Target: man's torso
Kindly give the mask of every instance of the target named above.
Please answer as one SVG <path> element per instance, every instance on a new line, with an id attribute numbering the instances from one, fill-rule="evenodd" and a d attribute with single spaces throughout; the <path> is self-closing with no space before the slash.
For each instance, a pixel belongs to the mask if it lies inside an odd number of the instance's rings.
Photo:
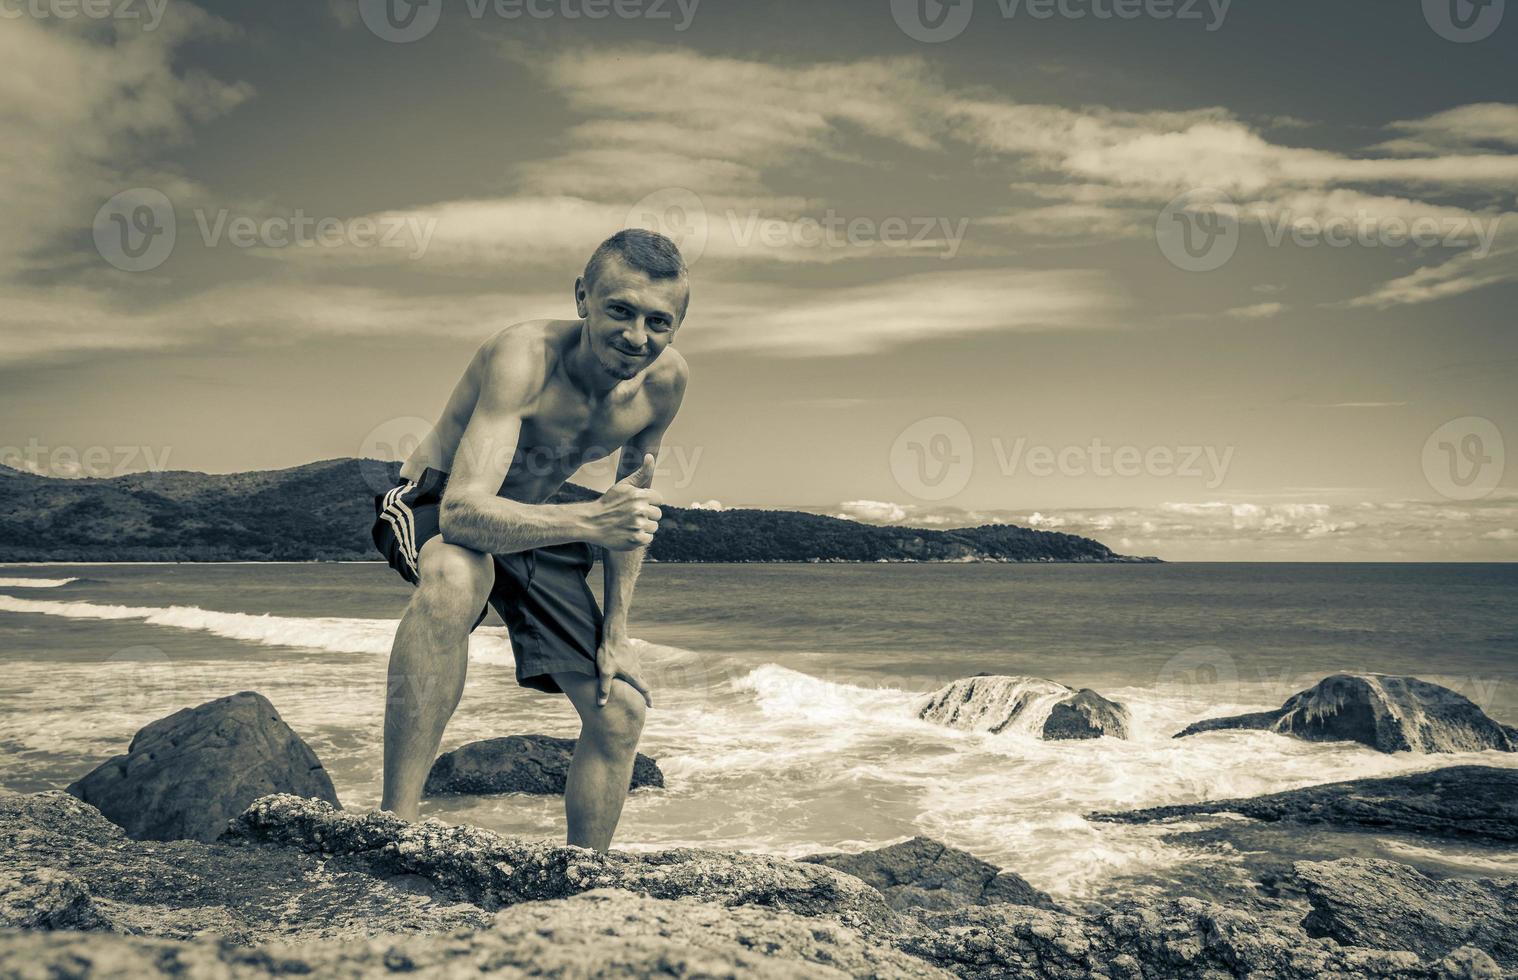
<path id="1" fill-rule="evenodd" d="M 527 357 L 542 366 L 535 396 L 522 414 L 521 427 L 507 475 L 498 495 L 528 503 L 544 503 L 582 466 L 609 456 L 653 423 L 660 413 L 660 396 L 677 368 L 669 350 L 637 377 L 600 396 L 588 394 L 574 385 L 564 370 L 564 358 L 579 340 L 579 321 L 533 321 L 507 329 L 480 348 L 454 390 L 433 431 L 406 462 L 401 471 L 404 478 L 417 481 L 426 467 L 447 473 L 496 357 Z"/>

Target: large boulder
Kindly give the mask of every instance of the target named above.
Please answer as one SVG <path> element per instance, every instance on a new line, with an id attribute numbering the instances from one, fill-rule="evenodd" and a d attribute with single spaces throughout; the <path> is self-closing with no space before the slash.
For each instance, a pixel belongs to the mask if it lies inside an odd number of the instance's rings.
<path id="1" fill-rule="evenodd" d="M 432 767 L 424 786 L 425 796 L 519 793 L 563 795 L 576 740 L 535 734 L 506 736 L 468 743 L 439 757 Z M 651 757 L 637 753 L 630 783 L 630 790 L 648 786 L 661 788 L 665 785 L 662 772 Z"/>
<path id="2" fill-rule="evenodd" d="M 925 696 L 915 707 L 917 717 L 953 728 L 991 733 L 1018 731 L 1048 740 L 1096 738 L 1104 735 L 1127 739 L 1130 718 L 1127 708 L 1088 689 L 1079 691 L 1046 679 L 1023 676 L 980 674 L 972 677 L 959 679 Z"/>
<path id="3" fill-rule="evenodd" d="M 1447 688 L 1415 678 L 1372 674 L 1335 674 L 1288 699 L 1280 709 L 1200 721 L 1177 733 L 1176 738 L 1219 730 L 1254 729 L 1270 731 L 1311 741 L 1356 741 L 1384 752 L 1457 752 L 1489 750 L 1518 751 L 1518 730 L 1494 721 L 1469 699 Z"/>
<path id="4" fill-rule="evenodd" d="M 884 848 L 855 853 L 824 853 L 805 856 L 799 860 L 825 865 L 859 878 L 880 891 L 892 907 L 899 910 L 911 908 L 944 909 L 1001 902 L 1053 908 L 1053 899 L 1012 871 L 1004 871 L 972 855 L 929 838 L 919 836 Z"/>
<path id="5" fill-rule="evenodd" d="M 1090 814 L 1088 819 L 1110 822 L 1143 823 L 1214 813 L 1235 813 L 1264 821 L 1330 825 L 1369 830 L 1393 830 L 1440 837 L 1464 838 L 1503 843 L 1518 843 L 1518 769 L 1477 766 L 1455 766 L 1415 774 L 1329 783 L 1256 797 L 1164 806 L 1140 810 Z"/>
<path id="6" fill-rule="evenodd" d="M 242 692 L 175 713 L 143 728 L 133 738 L 126 754 L 109 760 L 68 787 L 68 792 L 93 806 L 137 840 L 215 840 L 231 820 L 259 798 L 276 792 L 307 796 L 339 806 L 333 783 L 314 752 L 288 727 L 268 700 L 255 692 Z"/>
<path id="7" fill-rule="evenodd" d="M 1518 967 L 1518 878 L 1488 879 L 1434 879 L 1404 865 L 1382 860 L 1347 859 L 1330 862 L 1297 864 L 1296 872 L 1314 909 L 1302 923 L 1310 935 L 1328 937 L 1346 946 L 1409 949 L 1424 958 L 1438 958 L 1463 946 L 1480 947 L 1506 968 Z"/>

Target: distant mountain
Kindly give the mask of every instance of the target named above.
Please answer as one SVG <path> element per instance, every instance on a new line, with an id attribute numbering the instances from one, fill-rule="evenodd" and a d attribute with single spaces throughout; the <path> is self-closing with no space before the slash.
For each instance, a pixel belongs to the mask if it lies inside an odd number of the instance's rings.
<path id="1" fill-rule="evenodd" d="M 5 468 L 0 474 L 0 561 L 96 561 L 369 560 L 378 558 L 370 540 L 374 495 L 394 482 L 399 464 L 338 458 L 283 470 L 220 475 L 181 471 L 139 474 L 108 479 L 56 479 Z M 1082 537 L 1000 524 L 953 530 L 882 527 L 797 511 L 740 509 L 713 511 L 667 507 L 649 557 L 664 562 L 941 561 L 1021 561 L 1100 562 L 1158 561 L 1117 555 L 1101 543 Z M 595 492 L 568 484 L 556 499 L 562 502 L 593 499 Z"/>

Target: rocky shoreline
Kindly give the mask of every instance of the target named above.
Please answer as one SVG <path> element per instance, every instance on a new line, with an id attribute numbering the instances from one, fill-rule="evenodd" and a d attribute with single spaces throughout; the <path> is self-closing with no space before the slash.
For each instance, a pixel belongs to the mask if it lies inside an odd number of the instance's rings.
<path id="1" fill-rule="evenodd" d="M 113 977 L 432 976 L 1026 978 L 1140 980 L 1518 977 L 1518 880 L 1387 860 L 1384 837 L 1455 841 L 1510 856 L 1518 839 L 1518 770 L 1466 765 L 1397 777 L 1347 781 L 1258 797 L 1088 815 L 1095 822 L 1148 823 L 1200 855 L 1213 848 L 1227 858 L 1168 870 L 1157 888 L 1123 890 L 1120 902 L 1059 901 L 1008 870 L 925 836 L 861 853 L 823 853 L 797 858 L 693 848 L 604 853 L 430 820 L 408 823 L 390 814 L 344 811 L 319 760 L 262 695 L 245 692 L 179 712 L 144 728 L 126 751 L 60 792 L 0 795 L 0 977 Z M 1275 726 L 1304 703 L 1328 704 L 1306 732 L 1296 723 L 1276 727 L 1283 736 L 1321 738 L 1329 732 L 1394 751 L 1399 745 L 1453 746 L 1507 731 L 1431 684 L 1368 675 L 1329 679 L 1253 725 Z M 1128 737 L 1128 709 L 1095 693 L 1017 675 L 977 675 L 923 697 L 920 717 L 950 727 L 995 732 L 1016 725 L 1046 740 Z M 437 793 L 558 793 L 573 744 L 522 734 L 470 744 L 439 758 L 430 790 Z M 663 786 L 656 760 L 643 757 L 634 784 Z M 1223 867 L 1239 880 L 1219 888 Z"/>
<path id="2" fill-rule="evenodd" d="M 599 977 L 966 977 L 1118 978 L 1497 977 L 1513 975 L 1510 922 L 1501 917 L 1518 884 L 1460 885 L 1460 903 L 1451 902 L 1450 886 L 1362 861 L 1303 863 L 1296 871 L 1320 899 L 1302 923 L 1189 899 L 1070 908 L 1010 889 L 935 888 L 934 908 L 892 901 L 864 879 L 822 863 L 698 849 L 606 854 L 429 821 L 407 823 L 385 813 L 353 814 L 319 801 L 278 794 L 255 802 L 215 843 L 133 841 L 88 805 L 64 793 L 0 796 L 0 975 L 20 977 L 174 976 L 178 977 L 365 976 L 380 974 Z M 1368 889 L 1382 894 L 1387 879 L 1398 881 L 1401 908 L 1439 908 L 1445 926 L 1410 943 L 1395 916 L 1345 914 Z M 851 858 L 864 874 L 908 867 L 932 880 L 949 850 L 934 844 L 931 860 Z M 975 866 L 968 881 L 979 881 L 987 867 Z"/>

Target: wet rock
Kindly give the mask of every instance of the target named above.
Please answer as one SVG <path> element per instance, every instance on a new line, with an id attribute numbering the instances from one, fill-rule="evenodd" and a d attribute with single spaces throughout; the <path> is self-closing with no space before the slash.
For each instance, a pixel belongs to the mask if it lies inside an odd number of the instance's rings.
<path id="1" fill-rule="evenodd" d="M 1045 740 L 1064 740 L 1096 738 L 1106 736 L 1127 739 L 1129 732 L 1129 713 L 1124 705 L 1110 700 L 1090 689 L 1082 689 L 1075 696 L 1055 703 L 1043 727 L 1042 735 Z"/>
<path id="2" fill-rule="evenodd" d="M 1177 734 L 1177 738 L 1219 730 L 1260 729 L 1312 741 L 1356 741 L 1384 752 L 1455 752 L 1488 750 L 1518 751 L 1518 730 L 1495 722 L 1470 700 L 1452 690 L 1414 678 L 1371 674 L 1336 674 L 1289 698 L 1279 710 L 1198 721 Z"/>
<path id="3" fill-rule="evenodd" d="M 1000 902 L 1053 908 L 1054 902 L 1048 894 L 1037 889 L 1014 872 L 1004 871 L 966 852 L 921 836 L 884 848 L 857 853 L 827 853 L 804 856 L 801 861 L 823 864 L 859 878 L 879 890 L 894 909 L 922 908 L 938 910 Z"/>
<path id="4" fill-rule="evenodd" d="M 1314 909 L 1302 923 L 1309 935 L 1328 937 L 1346 946 L 1410 950 L 1425 958 L 1439 958 L 1467 945 L 1479 948 L 1504 967 L 1518 967 L 1518 879 L 1435 879 L 1404 865 L 1388 861 L 1347 859 L 1321 863 L 1300 862 L 1295 869 Z"/>
<path id="5" fill-rule="evenodd" d="M 1024 732 L 1048 740 L 1081 739 L 1105 736 L 1128 738 L 1128 708 L 1087 689 L 1079 691 L 1043 678 L 981 674 L 957 680 L 924 697 L 915 708 L 919 718 L 957 729 L 995 733 L 1011 730 Z"/>
<path id="6" fill-rule="evenodd" d="M 287 726 L 269 701 L 255 692 L 244 692 L 174 713 L 141 729 L 131 741 L 127 754 L 113 758 L 68 787 L 68 792 L 93 806 L 137 840 L 213 840 L 224 830 L 228 822 L 256 799 L 276 792 L 318 798 L 338 806 L 334 785 L 313 751 Z"/>
<path id="7" fill-rule="evenodd" d="M 424 787 L 425 796 L 519 793 L 563 795 L 576 740 L 531 734 L 507 736 L 468 743 L 439 757 L 431 768 Z M 664 786 L 663 774 L 652 757 L 637 753 L 629 789 Z"/>
<path id="8" fill-rule="evenodd" d="M 1455 766 L 1409 775 L 1338 782 L 1256 797 L 1160 807 L 1133 811 L 1090 814 L 1089 819 L 1112 822 L 1140 823 L 1201 814 L 1231 812 L 1270 822 L 1283 821 L 1412 832 L 1432 836 L 1518 843 L 1518 769 L 1477 766 Z"/>
<path id="9" fill-rule="evenodd" d="M 215 934 L 243 944 L 281 937 L 367 936 L 382 933 L 440 932 L 487 924 L 490 915 L 475 907 L 452 904 L 411 886 L 294 849 L 230 846 L 186 841 L 134 841 L 91 806 L 61 791 L 30 795 L 0 794 L 0 920 L 0 924 L 30 928 L 93 929 L 179 939 Z"/>

